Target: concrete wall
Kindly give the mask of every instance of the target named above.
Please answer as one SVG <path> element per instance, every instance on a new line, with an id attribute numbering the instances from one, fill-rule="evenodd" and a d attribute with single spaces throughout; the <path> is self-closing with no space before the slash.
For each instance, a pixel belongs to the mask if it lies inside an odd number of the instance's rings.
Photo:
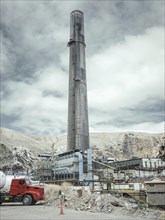
<path id="1" fill-rule="evenodd" d="M 163 182 L 159 182 L 153 183 L 155 182 L 150 182 L 146 183 L 146 186 L 147 192 L 157 192 L 155 193 L 160 192 L 165 193 L 165 181 L 161 181 Z"/>
<path id="2" fill-rule="evenodd" d="M 165 176 L 165 169 L 160 172 L 160 176 Z"/>
<path id="3" fill-rule="evenodd" d="M 112 182 L 111 187 L 111 189 L 119 190 L 124 189 L 129 189 L 129 184 L 113 184 Z"/>
<path id="4" fill-rule="evenodd" d="M 126 171 L 115 173 L 117 172 L 113 173 L 113 176 L 116 181 L 117 180 L 127 180 L 131 178 L 142 178 L 153 177 L 157 177 L 158 175 L 158 171 L 154 170 L 124 170 Z M 164 173 L 165 175 L 165 172 Z"/>
<path id="5" fill-rule="evenodd" d="M 147 201 L 149 204 L 159 206 L 157 205 L 161 206 L 159 205 L 164 206 L 165 206 L 165 193 L 147 193 Z"/>
<path id="6" fill-rule="evenodd" d="M 134 190 L 137 191 L 144 189 L 144 184 L 140 183 L 134 183 Z"/>
<path id="7" fill-rule="evenodd" d="M 152 205 L 163 205 L 164 207 L 165 203 L 165 181 L 156 182 L 150 181 L 152 182 L 146 182 L 147 196 L 147 202 Z"/>
<path id="8" fill-rule="evenodd" d="M 115 180 L 121 180 L 125 179 L 125 172 L 120 172 L 116 173 L 117 172 L 113 173 L 113 176 Z"/>
<path id="9" fill-rule="evenodd" d="M 70 173 L 79 172 L 79 160 L 77 156 L 73 154 L 72 155 L 68 155 L 63 157 L 60 157 L 54 160 L 53 169 L 53 170 L 57 170 L 57 172 L 60 168 L 63 173 Z M 62 168 L 64 168 L 63 171 L 62 170 Z"/>
<path id="10" fill-rule="evenodd" d="M 137 177 L 140 178 L 138 177 L 142 178 L 147 177 L 151 177 L 151 176 L 155 177 L 159 174 L 158 173 L 157 171 L 141 170 L 127 170 L 126 172 L 129 177 L 132 178 L 130 177 L 135 178 Z"/>
<path id="11" fill-rule="evenodd" d="M 121 184 L 123 183 L 119 184 L 116 184 L 112 183 L 111 185 L 111 189 L 120 190 L 133 190 L 138 191 L 142 189 L 144 189 L 144 184 L 140 183 L 136 182 L 138 183 L 129 183 Z"/>

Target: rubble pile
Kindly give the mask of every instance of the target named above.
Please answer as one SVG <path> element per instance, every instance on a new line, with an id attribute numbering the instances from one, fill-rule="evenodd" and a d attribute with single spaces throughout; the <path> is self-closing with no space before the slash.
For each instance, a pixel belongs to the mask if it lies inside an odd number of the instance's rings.
<path id="1" fill-rule="evenodd" d="M 109 194 L 101 194 L 94 192 L 96 193 L 91 193 L 89 189 L 85 188 L 80 188 L 78 189 L 74 187 L 70 191 L 64 192 L 66 193 L 65 200 L 65 207 L 77 210 L 84 210 L 84 211 L 88 210 L 94 212 L 102 212 L 107 213 L 112 211 L 112 206 L 111 202 L 115 200 L 112 199 L 112 196 Z M 119 204 L 119 203 L 117 200 L 116 202 Z"/>
<path id="2" fill-rule="evenodd" d="M 60 200 L 59 191 L 62 190 L 63 192 L 70 191 L 70 188 L 73 188 L 73 186 L 71 186 L 71 184 L 65 182 L 63 183 L 62 184 L 62 185 L 49 184 L 45 184 L 44 186 L 45 202 L 47 205 L 51 205 L 58 206 L 60 204 Z"/>
<path id="3" fill-rule="evenodd" d="M 69 185 L 64 185 L 60 186 L 54 185 L 45 185 L 45 201 L 47 205 L 51 205 L 59 207 L 60 203 L 60 199 L 59 190 L 62 190 L 64 193 L 64 204 L 65 208 L 84 211 L 96 212 L 109 213 L 117 211 L 117 210 L 121 212 L 126 215 L 136 216 L 141 217 L 153 219 L 162 219 L 163 212 L 162 212 L 158 210 L 149 209 L 146 204 L 138 204 L 135 200 L 131 198 L 117 197 L 113 195 L 109 194 L 100 194 L 99 192 L 95 192 L 91 193 L 90 189 L 87 187 L 77 187 Z"/>
<path id="4" fill-rule="evenodd" d="M 52 204 L 56 206 L 57 205 L 59 204 L 59 189 L 60 191 L 62 187 L 58 185 L 54 185 L 50 184 L 49 185 L 45 184 L 44 186 L 45 202 L 47 205 L 52 205 Z"/>

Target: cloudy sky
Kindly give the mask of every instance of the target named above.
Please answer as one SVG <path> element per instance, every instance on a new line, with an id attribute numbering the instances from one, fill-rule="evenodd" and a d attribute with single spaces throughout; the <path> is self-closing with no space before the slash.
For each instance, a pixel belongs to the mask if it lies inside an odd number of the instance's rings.
<path id="1" fill-rule="evenodd" d="M 84 11 L 86 46 L 86 64 L 88 93 L 89 123 L 90 131 L 107 131 L 111 132 L 126 131 L 135 131 L 159 133 L 164 131 L 164 10 L 164 1 L 158 0 L 143 0 L 86 1 L 20 1 L 12 0 L 5 1 L 1 0 L 1 106 L 1 126 L 30 135 L 43 135 L 45 134 L 58 135 L 67 131 L 68 87 L 69 49 L 66 44 L 69 40 L 70 14 L 72 10 L 78 9 Z"/>

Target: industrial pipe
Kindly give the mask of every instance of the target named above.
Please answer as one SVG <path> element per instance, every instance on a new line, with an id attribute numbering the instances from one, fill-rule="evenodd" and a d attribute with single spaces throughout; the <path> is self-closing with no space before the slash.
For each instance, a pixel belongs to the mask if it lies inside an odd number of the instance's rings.
<path id="1" fill-rule="evenodd" d="M 79 160 L 79 181 L 83 181 L 83 158 L 81 153 L 80 152 L 76 152 L 75 155 L 78 156 Z"/>

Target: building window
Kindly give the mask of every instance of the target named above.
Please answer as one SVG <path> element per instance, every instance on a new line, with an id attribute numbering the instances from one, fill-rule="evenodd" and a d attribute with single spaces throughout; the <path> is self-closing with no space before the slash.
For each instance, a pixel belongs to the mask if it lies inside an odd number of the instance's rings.
<path id="1" fill-rule="evenodd" d="M 149 184 L 150 187 L 154 187 L 154 184 Z"/>
<path id="2" fill-rule="evenodd" d="M 145 167 L 147 167 L 147 161 L 145 161 Z"/>
<path id="3" fill-rule="evenodd" d="M 155 169 L 157 166 L 155 161 L 154 164 Z"/>
<path id="4" fill-rule="evenodd" d="M 152 162 L 150 160 L 150 169 L 152 166 Z"/>
<path id="5" fill-rule="evenodd" d="M 129 184 L 129 188 L 134 188 L 134 184 Z"/>

